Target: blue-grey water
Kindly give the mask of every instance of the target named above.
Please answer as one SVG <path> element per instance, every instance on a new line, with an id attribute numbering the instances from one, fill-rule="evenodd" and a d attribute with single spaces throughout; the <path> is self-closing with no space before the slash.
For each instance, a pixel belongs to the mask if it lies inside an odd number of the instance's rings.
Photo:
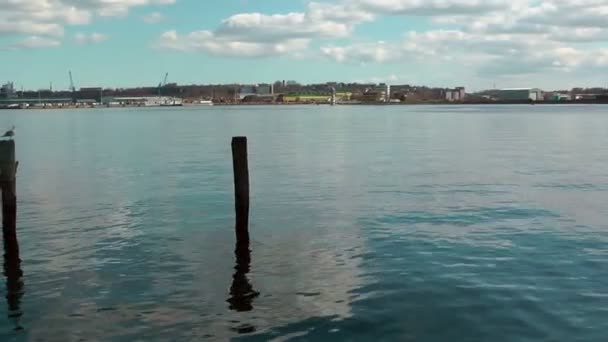
<path id="1" fill-rule="evenodd" d="M 305 106 L 0 111 L 0 129 L 16 125 L 17 160 L 18 229 L 23 277 L 4 277 L 0 290 L 0 341 L 189 341 L 238 339 L 292 341 L 606 341 L 608 318 L 608 106 L 521 106 Z M 237 134 L 249 137 L 251 188 L 251 255 L 235 268 L 234 209 L 230 139 Z"/>

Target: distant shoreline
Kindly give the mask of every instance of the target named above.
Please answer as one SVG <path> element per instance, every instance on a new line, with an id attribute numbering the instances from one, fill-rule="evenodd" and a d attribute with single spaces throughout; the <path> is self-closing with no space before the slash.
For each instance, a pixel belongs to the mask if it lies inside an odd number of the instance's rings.
<path id="1" fill-rule="evenodd" d="M 392 103 L 374 102 L 347 102 L 337 103 L 336 106 L 431 106 L 452 106 L 475 105 L 578 105 L 601 104 L 608 104 L 608 100 L 578 100 L 576 101 L 540 101 L 536 102 L 528 101 L 477 101 L 455 102 L 396 102 Z M 13 108 L 0 107 L 0 110 L 50 110 L 73 109 L 96 109 L 135 108 L 147 108 L 196 107 L 211 107 L 218 106 L 222 107 L 239 106 L 330 106 L 330 103 L 283 103 L 277 102 L 273 103 L 259 102 L 247 102 L 245 103 L 215 103 L 211 105 L 183 104 L 183 106 L 144 106 L 130 105 L 116 106 L 98 105 L 94 106 L 86 105 L 77 105 L 38 107 L 32 106 L 24 108 L 23 107 Z"/>
<path id="2" fill-rule="evenodd" d="M 373 102 L 338 102 L 335 106 L 402 106 L 425 105 L 434 105 L 443 106 L 450 105 L 454 106 L 465 105 L 565 105 L 588 104 L 608 104 L 608 100 L 579 100 L 575 101 L 540 101 L 536 102 L 522 101 L 491 101 L 493 102 L 483 101 L 457 102 L 403 102 L 395 103 Z M 314 106 L 317 105 L 329 106 L 329 103 L 256 103 L 253 102 L 249 103 L 217 103 L 213 106 L 259 106 L 266 105 L 270 106 L 277 105 L 281 106 L 306 105 Z M 183 105 L 187 107 L 191 105 Z"/>

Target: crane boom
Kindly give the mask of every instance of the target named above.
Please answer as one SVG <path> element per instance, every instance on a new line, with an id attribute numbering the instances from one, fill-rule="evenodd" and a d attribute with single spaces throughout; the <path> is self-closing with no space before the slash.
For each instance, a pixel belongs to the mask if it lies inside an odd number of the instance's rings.
<path id="1" fill-rule="evenodd" d="M 75 86 L 73 80 L 72 72 L 70 70 L 69 72 L 70 88 L 71 91 L 74 92 L 75 92 Z"/>
<path id="2" fill-rule="evenodd" d="M 166 86 L 168 78 L 168 72 L 167 72 L 164 77 L 163 82 L 162 80 L 160 84 L 159 82 L 158 91 L 158 95 L 159 97 L 163 94 L 162 93 L 161 89 L 165 86 Z"/>
<path id="3" fill-rule="evenodd" d="M 74 104 L 77 103 L 76 90 L 73 80 L 72 73 L 70 69 L 69 74 L 70 84 L 70 88 L 72 95 L 72 101 Z"/>

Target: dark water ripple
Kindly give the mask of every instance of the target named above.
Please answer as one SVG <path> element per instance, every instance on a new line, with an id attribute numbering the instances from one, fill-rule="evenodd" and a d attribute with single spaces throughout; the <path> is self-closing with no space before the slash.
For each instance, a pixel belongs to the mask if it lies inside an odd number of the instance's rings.
<path id="1" fill-rule="evenodd" d="M 203 108 L 45 112 L 27 111 L 2 115 L 0 125 L 19 127 L 18 148 L 20 171 L 18 180 L 20 261 L 5 258 L 0 315 L 0 341 L 220 341 L 234 339 L 261 341 L 603 341 L 608 330 L 608 233 L 605 204 L 608 199 L 606 156 L 608 118 L 606 106 L 394 107 L 339 107 L 334 108 L 310 107 Z M 229 142 L 232 135 L 249 136 L 252 192 L 251 243 L 246 249 L 234 244 L 231 160 Z"/>

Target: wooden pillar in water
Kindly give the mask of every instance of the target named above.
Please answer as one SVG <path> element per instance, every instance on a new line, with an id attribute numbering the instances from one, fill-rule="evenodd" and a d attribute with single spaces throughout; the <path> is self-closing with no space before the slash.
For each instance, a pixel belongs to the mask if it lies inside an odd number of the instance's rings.
<path id="1" fill-rule="evenodd" d="M 15 160 L 15 144 L 14 140 L 4 140 L 0 142 L 0 181 L 2 208 L 2 225 L 4 252 L 4 273 L 6 277 L 6 282 L 7 292 L 6 296 L 9 312 L 9 316 L 15 320 L 15 330 L 22 330 L 19 320 L 22 314 L 20 309 L 21 299 L 23 295 L 23 273 L 21 267 L 21 263 L 16 228 L 17 205 L 16 200 L 16 173 L 18 164 Z"/>
<path id="2" fill-rule="evenodd" d="M 14 140 L 7 140 L 3 141 L 0 141 L 0 186 L 2 193 L 2 213 L 3 235 L 5 240 L 10 239 L 14 239 L 16 242 L 16 215 L 17 211 L 16 194 L 16 187 L 15 183 L 16 179 L 17 162 L 15 160 L 15 144 Z"/>
<path id="3" fill-rule="evenodd" d="M 247 137 L 233 137 L 231 147 L 232 145 L 233 165 L 234 179 L 235 201 L 236 227 L 235 225 L 237 244 L 249 244 L 248 220 L 249 218 L 249 177 L 248 162 L 247 141 Z"/>
<path id="4" fill-rule="evenodd" d="M 235 250 L 236 260 L 236 265 L 228 301 L 230 304 L 230 309 L 241 312 L 251 311 L 253 308 L 252 301 L 260 294 L 254 290 L 247 277 L 250 269 L 251 257 L 251 252 L 249 248 L 249 233 L 248 229 L 249 215 L 249 194 L 250 196 L 247 142 L 247 137 L 233 137 L 231 147 L 232 147 L 234 179 L 236 223 L 235 227 L 236 235 L 236 246 Z M 250 332 L 251 326 L 237 328 L 239 332 L 244 333 Z"/>

